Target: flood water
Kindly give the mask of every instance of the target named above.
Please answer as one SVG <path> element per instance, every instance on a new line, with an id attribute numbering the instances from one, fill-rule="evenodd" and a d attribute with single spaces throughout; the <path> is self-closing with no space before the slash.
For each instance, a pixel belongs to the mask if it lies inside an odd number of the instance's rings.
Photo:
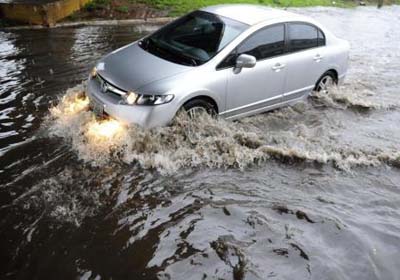
<path id="1" fill-rule="evenodd" d="M 345 85 L 326 96 L 316 95 L 297 105 L 233 122 L 216 121 L 205 118 L 195 124 L 183 119 L 169 127 L 148 131 L 133 127 L 122 127 L 114 123 L 101 123 L 85 110 L 87 101 L 80 97 L 87 73 L 101 56 L 140 37 L 155 27 L 93 27 L 0 31 L 0 279 L 325 279 L 400 279 L 400 100 L 400 6 L 377 9 L 370 7 L 351 9 L 319 8 L 295 10 L 318 19 L 337 35 L 351 41 L 350 70 Z"/>

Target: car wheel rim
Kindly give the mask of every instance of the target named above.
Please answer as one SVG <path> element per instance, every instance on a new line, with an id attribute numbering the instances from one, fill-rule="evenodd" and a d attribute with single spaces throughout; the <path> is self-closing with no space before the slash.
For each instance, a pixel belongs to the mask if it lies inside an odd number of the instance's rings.
<path id="1" fill-rule="evenodd" d="M 187 111 L 187 112 L 190 118 L 193 118 L 198 117 L 203 114 L 206 113 L 208 113 L 206 109 L 204 107 L 196 106 L 191 108 Z"/>
<path id="2" fill-rule="evenodd" d="M 330 88 L 332 88 L 334 81 L 332 77 L 328 75 L 322 78 L 318 85 L 318 91 L 324 93 L 328 93 Z"/>

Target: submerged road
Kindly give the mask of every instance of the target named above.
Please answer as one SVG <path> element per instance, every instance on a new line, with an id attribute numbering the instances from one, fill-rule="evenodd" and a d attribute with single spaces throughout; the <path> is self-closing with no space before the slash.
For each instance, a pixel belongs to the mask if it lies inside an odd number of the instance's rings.
<path id="1" fill-rule="evenodd" d="M 83 82 L 96 60 L 108 52 L 135 40 L 156 27 L 142 26 L 61 28 L 55 29 L 0 31 L 0 279 L 337 279 L 399 279 L 400 237 L 400 16 L 400 6 L 391 6 L 380 10 L 370 7 L 351 9 L 321 8 L 293 9 L 322 22 L 338 36 L 349 40 L 352 46 L 349 72 L 344 86 L 326 96 L 316 95 L 297 105 L 233 122 L 216 121 L 207 119 L 197 122 L 190 129 L 183 120 L 170 127 L 149 131 L 136 128 L 119 128 L 110 122 L 106 128 L 116 132 L 110 139 L 102 126 L 85 108 L 85 100 L 77 97 L 83 90 Z"/>

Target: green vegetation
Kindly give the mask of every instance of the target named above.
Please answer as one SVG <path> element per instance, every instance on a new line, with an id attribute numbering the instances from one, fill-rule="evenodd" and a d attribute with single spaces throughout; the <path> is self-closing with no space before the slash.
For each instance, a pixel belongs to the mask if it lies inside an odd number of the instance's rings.
<path id="1" fill-rule="evenodd" d="M 379 0 L 93 0 L 86 4 L 82 10 L 73 14 L 66 19 L 72 21 L 92 19 L 125 19 L 136 18 L 145 16 L 150 17 L 179 16 L 202 7 L 219 4 L 238 3 L 256 4 L 282 8 L 287 7 L 327 6 L 340 7 L 344 8 L 355 7 L 362 1 L 367 5 L 371 5 L 376 6 Z M 400 0 L 383 0 L 383 5 L 400 4 Z M 0 21 L 0 26 L 5 26 L 7 23 Z"/>
<path id="2" fill-rule="evenodd" d="M 119 6 L 115 9 L 118 11 L 124 13 L 129 13 L 129 8 L 126 6 Z"/>
<path id="3" fill-rule="evenodd" d="M 104 9 L 108 7 L 106 6 L 109 6 L 111 2 L 111 0 L 94 0 L 92 1 L 87 3 L 84 7 L 87 11 L 91 11 L 99 9 Z"/>
<path id="4" fill-rule="evenodd" d="M 96 10 L 114 10 L 118 12 L 125 13 L 129 13 L 131 9 L 127 6 L 131 4 L 136 4 L 140 2 L 137 0 L 126 0 L 122 1 L 108 0 L 93 0 L 85 5 L 83 8 L 89 12 Z M 143 4 L 147 1 L 142 1 Z"/>
<path id="5" fill-rule="evenodd" d="M 183 14 L 189 11 L 197 9 L 201 7 L 212 5 L 227 3 L 238 3 L 259 4 L 272 6 L 279 7 L 294 7 L 317 6 L 327 6 L 348 7 L 352 7 L 356 5 L 355 1 L 349 0 L 189 0 L 191 1 L 183 0 L 146 0 L 141 2 L 147 3 L 157 8 L 162 9 L 168 9 L 171 11 L 171 15 L 178 15 Z"/>

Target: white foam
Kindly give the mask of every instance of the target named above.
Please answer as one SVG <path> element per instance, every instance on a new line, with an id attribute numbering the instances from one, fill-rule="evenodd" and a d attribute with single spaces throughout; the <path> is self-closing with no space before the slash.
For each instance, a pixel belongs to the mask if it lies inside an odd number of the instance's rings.
<path id="1" fill-rule="evenodd" d="M 322 163 L 331 163 L 339 169 L 349 170 L 355 166 L 373 166 L 386 162 L 393 162 L 398 160 L 399 155 L 391 152 L 370 150 L 366 151 L 352 147 L 341 146 L 337 141 L 334 130 L 340 128 L 341 124 L 332 120 L 311 126 L 306 122 L 317 122 L 323 117 L 321 112 L 315 110 L 306 103 L 245 119 L 238 122 L 231 122 L 213 119 L 206 115 L 200 117 L 194 122 L 184 115 L 179 116 L 171 126 L 148 130 L 135 126 L 125 126 L 113 120 L 99 121 L 87 108 L 88 101 L 82 97 L 84 86 L 79 85 L 67 91 L 58 105 L 51 109 L 50 123 L 49 127 L 51 135 L 62 137 L 71 141 L 72 147 L 77 153 L 80 159 L 95 165 L 123 162 L 129 164 L 138 164 L 145 169 L 156 169 L 162 173 L 176 173 L 180 168 L 202 166 L 223 168 L 227 167 L 242 168 L 262 162 L 272 157 L 278 159 L 308 161 Z M 378 108 L 380 105 L 366 100 L 361 101 L 355 94 L 350 95 L 348 90 L 338 89 L 326 96 L 319 94 L 314 95 L 326 105 L 351 107 Z"/>

